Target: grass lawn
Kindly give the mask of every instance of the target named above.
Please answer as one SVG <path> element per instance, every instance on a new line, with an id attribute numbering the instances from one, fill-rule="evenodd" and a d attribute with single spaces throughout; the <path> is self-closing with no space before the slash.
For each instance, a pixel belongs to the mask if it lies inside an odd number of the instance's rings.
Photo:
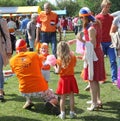
<path id="1" fill-rule="evenodd" d="M 86 101 L 90 100 L 90 93 L 83 90 L 86 87 L 87 83 L 83 82 L 81 78 L 80 79 L 80 74 L 83 67 L 82 62 L 83 61 L 78 61 L 75 70 L 75 74 L 78 84 L 80 92 L 78 95 L 75 95 L 75 110 L 77 114 L 77 118 L 75 119 L 70 119 L 69 116 L 69 99 L 67 99 L 66 104 L 66 113 L 67 115 L 65 120 L 68 121 L 72 121 L 70 120 L 77 121 L 120 121 L 120 90 L 117 89 L 117 87 L 112 85 L 111 80 L 110 67 L 108 58 L 105 58 L 105 63 L 107 78 L 106 83 L 100 85 L 101 87 L 101 98 L 103 102 L 103 109 L 96 111 L 89 112 L 86 108 L 90 105 L 86 104 Z M 59 121 L 62 119 L 56 118 L 56 116 L 50 114 L 44 107 L 43 102 L 39 101 L 39 99 L 33 99 L 33 101 L 35 104 L 35 108 L 34 108 L 31 110 L 26 110 L 22 109 L 22 105 L 23 106 L 25 102 L 25 98 L 23 98 L 19 92 L 18 87 L 18 81 L 16 77 L 17 76 L 14 76 L 7 79 L 4 86 L 6 95 L 5 96 L 6 102 L 2 103 L 1 101 L 0 104 L 0 121 L 49 121 Z M 54 74 L 54 72 L 52 68 L 51 69 L 51 80 L 49 83 L 49 87 L 54 89 L 53 90 L 55 91 L 57 84 L 58 79 L 58 75 Z M 74 34 L 72 33 L 67 33 L 67 40 L 70 39 L 75 38 Z M 75 45 L 72 45 L 71 48 L 74 52 L 75 48 Z M 4 68 L 6 69 L 10 69 L 8 64 L 8 66 Z"/>

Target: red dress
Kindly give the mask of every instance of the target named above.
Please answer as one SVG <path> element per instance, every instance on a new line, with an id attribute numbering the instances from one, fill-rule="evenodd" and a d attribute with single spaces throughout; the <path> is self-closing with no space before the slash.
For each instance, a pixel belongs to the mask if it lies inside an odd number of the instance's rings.
<path id="1" fill-rule="evenodd" d="M 94 73 L 93 80 L 98 81 L 105 81 L 106 77 L 105 73 L 104 60 L 104 55 L 102 50 L 101 47 L 100 42 L 101 44 L 101 30 L 98 24 L 94 24 L 96 25 L 92 25 L 89 27 L 94 27 L 95 28 L 97 33 L 96 36 L 96 48 L 94 48 L 94 50 L 98 59 L 98 61 L 94 61 L 93 63 L 94 67 Z M 83 78 L 84 80 L 88 80 L 88 70 L 86 67 L 84 70 Z M 88 29 L 85 29 L 84 34 L 86 39 L 87 38 L 88 40 L 89 36 L 88 33 Z"/>
<path id="2" fill-rule="evenodd" d="M 70 94 L 71 92 L 75 93 L 79 93 L 79 91 L 78 87 L 77 82 L 74 76 L 74 69 L 76 62 L 76 58 L 73 54 L 71 57 L 71 60 L 69 64 L 66 68 L 61 68 L 60 74 L 60 78 L 58 82 L 58 86 L 56 90 L 56 93 L 60 95 L 63 94 Z"/>

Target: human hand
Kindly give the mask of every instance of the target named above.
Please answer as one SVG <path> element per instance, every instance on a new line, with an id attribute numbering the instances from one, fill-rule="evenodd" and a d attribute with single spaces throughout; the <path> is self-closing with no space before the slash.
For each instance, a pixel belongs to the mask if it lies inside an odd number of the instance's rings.
<path id="1" fill-rule="evenodd" d="M 13 53 L 7 53 L 8 58 L 11 58 L 12 54 Z"/>
<path id="2" fill-rule="evenodd" d="M 32 40 L 32 36 L 28 36 L 28 39 L 31 40 Z"/>

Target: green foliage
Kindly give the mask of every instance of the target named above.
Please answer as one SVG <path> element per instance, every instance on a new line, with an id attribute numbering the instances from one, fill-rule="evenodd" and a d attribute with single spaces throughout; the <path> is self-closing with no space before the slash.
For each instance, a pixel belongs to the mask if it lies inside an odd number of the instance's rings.
<path id="1" fill-rule="evenodd" d="M 52 4 L 51 3 L 52 9 L 53 10 L 58 10 L 63 9 L 61 10 L 66 9 L 67 11 L 67 16 L 73 16 L 78 15 L 79 11 L 81 7 L 85 7 L 85 6 L 90 8 L 91 10 L 92 11 L 96 13 L 96 14 L 100 12 L 101 8 L 100 9 L 100 5 L 102 1 L 103 0 L 73 0 L 75 1 L 71 0 L 56 0 L 57 6 L 56 6 Z M 32 6 L 37 5 L 41 7 L 42 11 L 43 10 L 43 6 L 46 1 L 47 3 L 47 0 L 0 0 L 0 5 L 1 7 L 6 6 L 10 7 L 13 6 L 27 6 L 25 5 Z M 120 3 L 119 0 L 110 0 L 112 3 L 111 9 L 110 11 L 111 13 L 119 10 Z"/>
<path id="2" fill-rule="evenodd" d="M 3 0 L 1 1 L 0 2 L 0 6 L 3 7 L 3 6 L 7 7 L 8 5 L 8 7 L 15 6 L 23 6 L 27 5 L 25 0 L 18 0 L 20 1 L 12 0 L 7 1 L 9 0 Z"/>
<path id="3" fill-rule="evenodd" d="M 70 16 L 78 15 L 78 12 L 80 7 L 78 3 L 76 1 L 70 0 L 66 1 L 68 0 L 64 1 L 66 0 L 61 0 L 63 1 L 56 0 L 57 4 L 58 7 L 60 7 L 58 8 L 62 10 L 65 9 L 67 10 L 67 15 Z"/>
<path id="4" fill-rule="evenodd" d="M 90 8 L 90 10 L 97 14 L 98 13 L 99 13 L 101 9 L 100 6 L 102 0 L 85 0 L 84 3 L 86 6 Z"/>
<path id="5" fill-rule="evenodd" d="M 112 6 L 111 7 L 110 12 L 114 12 L 120 10 L 120 1 L 118 0 L 109 0 L 112 2 Z"/>

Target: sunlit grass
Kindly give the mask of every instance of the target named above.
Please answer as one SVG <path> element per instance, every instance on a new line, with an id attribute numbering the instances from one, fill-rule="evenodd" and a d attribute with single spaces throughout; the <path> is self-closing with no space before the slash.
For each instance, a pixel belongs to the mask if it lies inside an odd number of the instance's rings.
<path id="1" fill-rule="evenodd" d="M 117 88 L 117 87 L 112 85 L 111 80 L 110 72 L 109 59 L 107 58 L 105 58 L 105 62 L 106 72 L 107 78 L 106 83 L 100 85 L 101 87 L 101 98 L 103 102 L 103 109 L 98 110 L 100 111 L 96 111 L 90 112 L 85 109 L 90 105 L 86 105 L 86 101 L 89 100 L 90 100 L 90 93 L 83 90 L 86 87 L 87 83 L 83 82 L 81 78 L 80 79 L 80 74 L 83 67 L 82 61 L 80 59 L 77 63 L 75 70 L 75 76 L 77 80 L 80 92 L 78 95 L 75 95 L 75 110 L 77 114 L 78 118 L 72 120 L 75 121 L 119 121 L 120 119 L 120 92 Z M 44 107 L 43 102 L 39 101 L 39 99 L 33 99 L 33 101 L 35 104 L 35 108 L 32 109 L 34 110 L 26 110 L 22 109 L 23 104 L 24 106 L 25 100 L 21 95 L 18 89 L 18 81 L 15 75 L 12 77 L 8 78 L 4 85 L 5 87 L 5 91 L 6 95 L 5 96 L 6 101 L 5 103 L 1 103 L 0 101 L 0 121 L 49 121 L 60 121 L 60 119 L 56 118 L 56 116 L 50 114 Z M 54 74 L 53 68 L 51 68 L 51 80 L 49 83 L 49 87 L 54 89 L 53 90 L 55 91 L 56 89 L 58 79 L 58 75 Z M 67 113 L 66 121 L 70 121 L 71 120 L 69 117 L 69 99 L 67 99 L 66 104 L 66 115 Z M 75 38 L 74 34 L 73 33 L 69 33 L 68 32 L 66 41 L 67 40 Z M 75 45 L 72 45 L 71 48 L 74 52 L 75 50 Z M 10 69 L 9 65 L 4 69 Z"/>

